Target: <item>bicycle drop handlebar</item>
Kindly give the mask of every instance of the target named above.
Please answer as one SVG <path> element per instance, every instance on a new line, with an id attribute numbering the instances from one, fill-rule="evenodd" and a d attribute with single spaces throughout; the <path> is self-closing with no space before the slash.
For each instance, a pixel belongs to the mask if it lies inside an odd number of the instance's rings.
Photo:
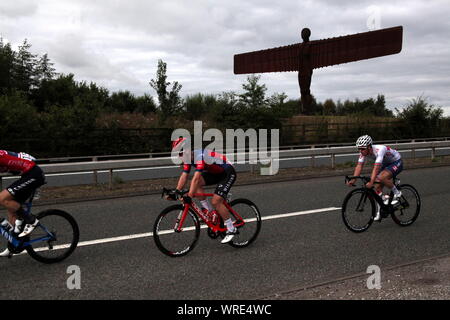
<path id="1" fill-rule="evenodd" d="M 364 185 L 369 182 L 370 182 L 371 178 L 366 176 L 345 176 L 345 182 L 346 184 L 351 180 L 361 179 L 363 181 Z M 376 184 L 380 184 L 381 183 L 377 181 L 373 182 Z M 355 186 L 354 183 L 353 186 Z"/>

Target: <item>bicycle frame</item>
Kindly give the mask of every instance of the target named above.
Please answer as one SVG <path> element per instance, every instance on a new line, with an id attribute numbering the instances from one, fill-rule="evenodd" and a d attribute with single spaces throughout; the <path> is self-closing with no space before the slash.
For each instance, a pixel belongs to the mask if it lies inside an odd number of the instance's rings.
<path id="1" fill-rule="evenodd" d="M 184 207 L 182 212 L 181 217 L 178 217 L 174 230 L 176 232 L 181 232 L 185 220 L 188 214 L 189 209 L 192 208 L 196 214 L 200 217 L 213 232 L 224 232 L 228 231 L 226 227 L 220 227 L 220 224 L 213 224 L 210 218 L 203 213 L 193 201 L 189 203 L 183 200 L 182 200 Z M 226 200 L 224 200 L 224 204 L 228 210 L 232 213 L 237 220 L 233 223 L 236 228 L 243 226 L 245 223 L 242 217 L 234 210 L 232 208 Z M 209 193 L 197 193 L 199 194 L 194 194 L 194 198 L 197 197 L 211 197 L 215 194 Z"/>
<path id="2" fill-rule="evenodd" d="M 377 194 L 373 188 L 368 188 L 363 184 L 364 193 L 364 197 L 361 197 L 359 204 L 358 202 L 357 210 L 360 206 L 362 201 L 366 201 L 368 195 L 369 195 L 379 204 L 380 208 L 380 212 L 383 212 L 389 214 L 394 213 L 395 209 L 391 204 L 391 203 L 393 196 L 392 191 L 390 195 L 388 204 L 386 205 L 381 197 Z M 346 176 L 346 181 L 347 181 L 353 178 L 361 179 L 364 182 L 368 182 L 368 180 L 364 177 L 352 177 Z M 375 184 L 380 184 L 380 182 L 375 182 Z M 394 179 L 394 184 L 395 182 L 398 179 Z"/>
<path id="3" fill-rule="evenodd" d="M 0 226 L 0 232 L 3 237 L 15 247 L 17 247 L 21 246 L 26 247 L 36 242 L 54 240 L 55 238 L 52 234 L 52 233 L 47 230 L 44 226 L 40 225 L 39 225 L 47 234 L 47 236 L 46 236 L 28 241 L 24 242 L 18 239 L 12 234 L 5 229 L 4 227 Z"/>
<path id="4" fill-rule="evenodd" d="M 48 231 L 46 227 L 39 223 L 38 226 L 39 227 L 46 232 L 47 236 L 44 236 L 39 238 L 24 242 L 15 237 L 12 233 L 8 232 L 4 227 L 0 225 L 0 232 L 2 236 L 16 248 L 22 246 L 22 247 L 26 247 L 36 242 L 54 240 L 55 236 L 49 231 Z M 31 195 L 28 201 L 24 203 L 25 209 L 24 211 L 26 215 L 27 215 L 31 214 L 32 202 L 33 199 L 36 191 L 34 191 Z"/>
<path id="5" fill-rule="evenodd" d="M 390 201 L 388 205 L 384 204 L 384 202 L 382 198 L 371 188 L 370 189 L 365 187 L 364 188 L 366 191 L 365 195 L 369 194 L 379 205 L 381 211 L 390 212 L 388 211 L 392 210 L 392 205 L 390 205 Z"/>

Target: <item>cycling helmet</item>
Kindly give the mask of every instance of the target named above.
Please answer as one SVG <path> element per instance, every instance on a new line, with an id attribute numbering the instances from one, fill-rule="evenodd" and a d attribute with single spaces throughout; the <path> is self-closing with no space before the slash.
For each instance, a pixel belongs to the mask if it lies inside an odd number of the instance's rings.
<path id="1" fill-rule="evenodd" d="M 176 140 L 172 142 L 172 151 L 181 151 L 184 147 L 186 142 L 186 138 L 181 137 Z"/>
<path id="2" fill-rule="evenodd" d="M 359 137 L 356 142 L 356 147 L 361 148 L 365 148 L 371 146 L 373 142 L 371 137 L 369 135 L 366 135 Z"/>

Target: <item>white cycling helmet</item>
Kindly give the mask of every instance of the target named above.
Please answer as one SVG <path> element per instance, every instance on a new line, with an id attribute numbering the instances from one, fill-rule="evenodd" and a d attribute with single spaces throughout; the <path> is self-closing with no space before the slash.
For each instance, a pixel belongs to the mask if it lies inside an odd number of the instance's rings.
<path id="1" fill-rule="evenodd" d="M 365 148 L 372 145 L 373 142 L 371 137 L 369 135 L 366 135 L 359 137 L 356 142 L 356 147 L 361 148 Z"/>

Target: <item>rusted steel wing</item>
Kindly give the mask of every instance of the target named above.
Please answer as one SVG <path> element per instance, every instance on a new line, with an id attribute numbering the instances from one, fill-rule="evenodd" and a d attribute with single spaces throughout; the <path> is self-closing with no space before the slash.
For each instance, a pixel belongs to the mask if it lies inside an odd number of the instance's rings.
<path id="1" fill-rule="evenodd" d="M 303 67 L 310 69 L 318 68 L 361 60 L 384 56 L 399 53 L 402 48 L 402 40 L 403 30 L 402 26 L 395 27 L 345 36 L 294 44 L 286 46 L 234 55 L 234 73 L 237 74 L 291 71 L 298 71 Z"/>

